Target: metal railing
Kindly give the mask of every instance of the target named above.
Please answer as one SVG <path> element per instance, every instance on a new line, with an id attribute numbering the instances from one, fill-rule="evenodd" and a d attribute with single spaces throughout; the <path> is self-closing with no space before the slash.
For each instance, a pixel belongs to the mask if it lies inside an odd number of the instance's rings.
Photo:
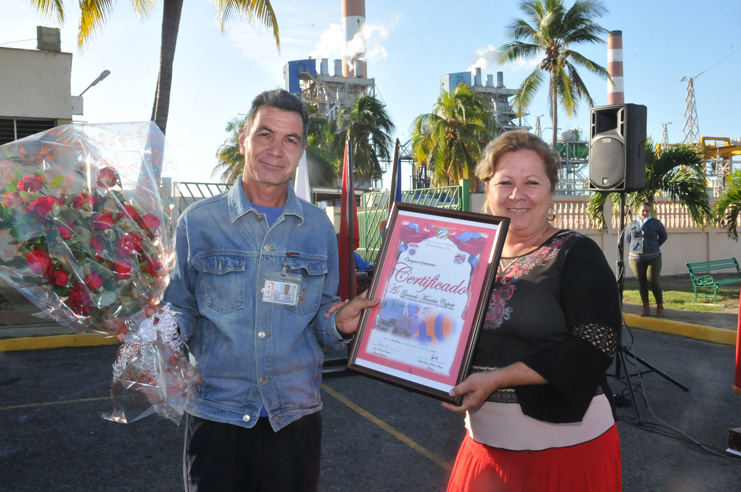
<path id="1" fill-rule="evenodd" d="M 382 239 L 381 231 L 385 228 L 385 222 L 387 217 L 389 200 L 389 191 L 365 193 L 363 197 L 363 208 L 358 211 L 359 228 L 361 233 L 358 251 L 365 261 L 375 264 L 381 247 Z M 401 198 L 401 203 L 410 203 L 437 208 L 467 211 L 469 207 L 469 200 L 467 182 L 461 185 L 433 188 L 418 189 L 402 191 Z"/>

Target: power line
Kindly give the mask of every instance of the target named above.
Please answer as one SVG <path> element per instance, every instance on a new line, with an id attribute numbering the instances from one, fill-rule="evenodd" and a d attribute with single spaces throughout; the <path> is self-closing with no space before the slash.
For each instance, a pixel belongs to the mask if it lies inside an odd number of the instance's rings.
<path id="1" fill-rule="evenodd" d="M 701 72 L 694 77 L 692 78 L 696 78 L 713 68 L 725 60 L 741 50 L 741 48 L 739 48 L 714 64 Z M 687 79 L 687 77 L 684 77 L 680 80 L 683 81 Z"/>
<path id="2" fill-rule="evenodd" d="M 28 39 L 15 41 L 0 43 L 0 46 L 4 46 L 5 45 L 19 43 L 23 42 L 32 41 L 36 40 L 36 38 L 30 38 L 32 39 Z"/>
<path id="3" fill-rule="evenodd" d="M 630 95 L 640 94 L 651 91 L 656 90 L 676 84 L 683 81 L 687 81 L 687 77 L 683 77 L 680 81 L 672 82 L 651 88 L 635 92 L 631 92 Z M 728 58 L 741 51 L 741 48 L 739 48 L 706 69 L 700 72 L 699 74 L 692 78 L 696 78 L 718 65 L 724 61 Z"/>

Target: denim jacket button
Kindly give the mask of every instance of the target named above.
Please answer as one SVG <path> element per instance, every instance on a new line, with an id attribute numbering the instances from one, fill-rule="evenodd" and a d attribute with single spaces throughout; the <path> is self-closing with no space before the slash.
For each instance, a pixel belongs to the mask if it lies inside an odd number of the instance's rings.
<path id="1" fill-rule="evenodd" d="M 266 334 L 264 331 L 259 331 L 261 332 L 257 332 L 259 333 L 257 334 L 260 339 L 265 338 Z"/>
<path id="2" fill-rule="evenodd" d="M 242 418 L 243 422 L 249 422 L 251 419 L 249 415 L 244 415 Z"/>
<path id="3" fill-rule="evenodd" d="M 260 381 L 261 384 L 265 384 L 267 381 L 267 380 L 264 376 Z"/>

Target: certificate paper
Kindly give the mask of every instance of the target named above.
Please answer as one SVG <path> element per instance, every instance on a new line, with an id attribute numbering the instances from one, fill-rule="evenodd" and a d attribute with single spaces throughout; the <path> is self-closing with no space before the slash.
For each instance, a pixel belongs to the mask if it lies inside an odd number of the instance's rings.
<path id="1" fill-rule="evenodd" d="M 474 342 L 482 323 L 508 222 L 505 218 L 442 210 L 397 203 L 394 209 L 369 295 L 382 299 L 379 306 L 365 313 L 348 365 L 351 369 L 446 400 L 454 401 L 447 393 L 467 375 Z"/>

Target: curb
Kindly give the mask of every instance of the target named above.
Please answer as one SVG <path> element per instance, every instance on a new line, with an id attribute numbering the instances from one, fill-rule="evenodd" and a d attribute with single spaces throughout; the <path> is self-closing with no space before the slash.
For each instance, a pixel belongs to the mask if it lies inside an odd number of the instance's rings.
<path id="1" fill-rule="evenodd" d="M 663 319 L 644 317 L 629 313 L 623 313 L 624 322 L 630 327 L 678 335 L 711 342 L 729 345 L 736 345 L 736 330 L 732 330 Z M 78 334 L 74 335 L 62 335 L 40 336 L 0 339 L 0 352 L 57 348 L 66 347 L 74 347 L 112 345 L 119 343 L 115 336 L 100 334 Z"/>
<path id="2" fill-rule="evenodd" d="M 635 314 L 623 313 L 625 323 L 630 327 L 678 335 L 711 342 L 730 345 L 736 345 L 736 330 L 732 330 L 677 321 L 647 317 L 642 317 Z"/>
<path id="3" fill-rule="evenodd" d="M 119 343 L 115 336 L 102 334 L 74 334 L 70 335 L 60 335 L 40 336 L 0 339 L 0 352 L 11 351 L 46 349 L 68 347 L 77 347 L 92 346 L 111 345 Z"/>

